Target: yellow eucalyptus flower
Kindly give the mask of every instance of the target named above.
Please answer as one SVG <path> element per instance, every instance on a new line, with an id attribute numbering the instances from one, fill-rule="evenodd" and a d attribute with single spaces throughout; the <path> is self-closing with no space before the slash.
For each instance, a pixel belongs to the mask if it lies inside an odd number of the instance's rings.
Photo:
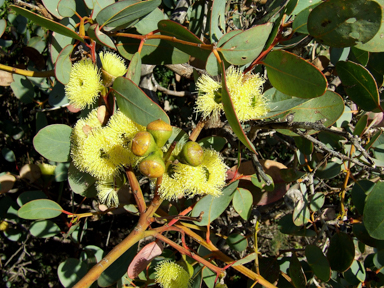
<path id="1" fill-rule="evenodd" d="M 103 52 L 99 53 L 99 56 L 102 64 L 102 68 L 108 73 L 112 75 L 112 76 L 116 78 L 120 76 L 122 76 L 127 72 L 127 68 L 125 65 L 123 58 L 122 58 L 114 53 L 110 52 L 106 51 L 108 52 Z"/>
<path id="2" fill-rule="evenodd" d="M 96 129 L 93 129 L 88 135 L 82 145 L 72 150 L 72 155 L 77 154 L 73 159 L 74 163 L 79 170 L 84 171 L 97 178 L 102 180 L 106 180 L 117 175 L 122 166 L 120 161 L 116 161 L 116 157 L 111 157 L 111 152 L 116 144 L 113 143 L 114 135 L 111 135 L 109 129 L 100 128 Z"/>
<path id="3" fill-rule="evenodd" d="M 120 138 L 124 138 L 126 142 L 127 141 L 131 141 L 133 139 L 137 132 L 146 130 L 146 128 L 136 123 L 119 110 L 111 116 L 107 125 L 112 130 L 117 134 L 118 134 Z"/>
<path id="4" fill-rule="evenodd" d="M 196 195 L 205 195 L 207 194 L 215 196 L 221 195 L 222 191 L 221 191 L 225 184 L 227 167 L 223 161 L 222 157 L 217 151 L 210 149 L 204 149 L 204 159 L 202 163 L 195 167 L 185 164 L 179 162 L 168 167 L 167 172 L 164 173 L 161 186 L 159 190 L 160 195 L 163 199 L 170 200 L 176 200 L 182 197 L 192 197 Z"/>
<path id="5" fill-rule="evenodd" d="M 113 143 L 108 151 L 109 157 L 113 163 L 118 163 L 118 165 L 122 167 L 124 166 L 126 167 L 130 166 L 134 167 L 137 166 L 139 162 L 142 158 L 134 155 L 131 149 L 132 145 L 131 139 L 127 138 L 125 134 L 117 134 L 109 127 L 103 128 L 110 131 L 106 132 L 111 136 L 110 139 L 111 143 Z"/>
<path id="6" fill-rule="evenodd" d="M 107 180 L 103 181 L 97 181 L 96 184 L 96 189 L 99 193 L 97 195 L 101 203 L 105 204 L 108 207 L 116 207 L 119 205 L 118 192 L 124 183 L 123 182 L 119 177 L 115 177 L 117 178 L 111 178 Z"/>
<path id="7" fill-rule="evenodd" d="M 262 86 L 265 81 L 261 76 L 250 73 L 244 75 L 240 70 L 231 66 L 226 73 L 227 87 L 231 97 L 238 119 L 242 122 L 259 118 L 269 112 L 268 108 L 266 105 L 266 100 L 262 93 Z M 196 85 L 199 91 L 199 95 L 196 103 L 197 107 L 195 109 L 196 112 L 202 112 L 202 116 L 206 118 L 210 115 L 215 118 L 218 117 L 223 110 L 223 106 L 221 102 L 221 83 L 215 81 L 205 74 L 198 81 Z"/>
<path id="8" fill-rule="evenodd" d="M 104 180 L 116 175 L 121 168 L 130 166 L 135 167 L 141 159 L 133 154 L 131 150 L 131 141 L 135 134 L 140 131 L 145 131 L 145 127 L 134 122 L 120 111 L 117 111 L 109 120 L 107 126 L 103 127 L 97 116 L 97 109 L 95 109 L 85 118 L 78 120 L 72 132 L 71 139 L 71 154 L 74 165 L 80 170 L 86 172 L 99 179 Z"/>
<path id="9" fill-rule="evenodd" d="M 70 78 L 69 82 L 65 87 L 65 91 L 71 105 L 79 109 L 83 109 L 88 106 L 91 106 L 96 100 L 100 92 L 103 87 L 101 82 L 100 73 L 97 67 L 89 59 L 85 59 L 78 62 L 73 65 L 70 74 Z"/>
<path id="10" fill-rule="evenodd" d="M 74 162 L 77 167 L 82 166 L 80 164 L 83 160 L 83 154 L 81 153 L 81 149 L 84 145 L 84 141 L 87 139 L 88 135 L 93 129 L 103 127 L 99 120 L 97 116 L 97 107 L 89 113 L 87 117 L 79 119 L 76 123 L 75 127 L 72 129 L 71 140 L 71 155 Z"/>
<path id="11" fill-rule="evenodd" d="M 190 277 L 188 272 L 182 268 L 182 266 L 168 260 L 166 260 L 159 263 L 155 269 L 156 270 L 155 277 L 155 281 L 163 288 L 186 288 L 190 287 Z"/>

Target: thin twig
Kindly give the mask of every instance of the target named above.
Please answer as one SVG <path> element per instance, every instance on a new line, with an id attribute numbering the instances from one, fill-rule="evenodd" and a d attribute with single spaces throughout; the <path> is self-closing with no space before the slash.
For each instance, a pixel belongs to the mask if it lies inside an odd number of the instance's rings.
<path id="1" fill-rule="evenodd" d="M 257 172 L 257 176 L 259 176 L 265 181 L 267 186 L 268 186 L 273 183 L 272 182 L 269 177 L 268 177 L 264 171 L 262 166 L 259 161 L 256 155 L 257 154 L 252 154 L 252 160 L 254 165 Z"/>
<path id="2" fill-rule="evenodd" d="M 154 85 L 156 90 L 160 91 L 168 95 L 173 96 L 181 97 L 190 96 L 194 95 L 188 91 L 173 91 L 161 86 L 156 80 L 154 77 L 152 74 L 151 79 Z"/>
<path id="3" fill-rule="evenodd" d="M 374 160 L 370 157 L 365 149 L 361 145 L 359 141 L 359 137 L 344 131 L 340 131 L 332 129 L 325 127 L 321 121 L 313 122 L 296 122 L 284 121 L 282 122 L 271 121 L 267 122 L 255 122 L 252 129 L 285 129 L 290 130 L 300 135 L 306 134 L 310 130 L 322 131 L 327 132 L 341 136 L 346 138 L 355 146 L 358 151 L 360 151 L 370 164 L 375 168 Z M 303 132 L 299 129 L 303 129 L 307 130 L 307 132 Z M 321 143 L 322 147 L 326 146 L 319 141 L 316 143 Z M 363 164 L 353 160 L 358 163 L 360 163 L 356 165 L 362 166 Z M 347 158 L 343 158 L 341 159 L 349 160 L 348 156 Z M 345 155 L 340 157 L 346 157 Z M 326 150 L 329 151 L 328 147 Z M 363 166 L 370 167 L 365 165 Z M 315 138 L 309 137 L 313 139 Z M 330 150 L 334 152 L 336 151 Z M 339 155 L 340 153 L 336 154 Z"/>

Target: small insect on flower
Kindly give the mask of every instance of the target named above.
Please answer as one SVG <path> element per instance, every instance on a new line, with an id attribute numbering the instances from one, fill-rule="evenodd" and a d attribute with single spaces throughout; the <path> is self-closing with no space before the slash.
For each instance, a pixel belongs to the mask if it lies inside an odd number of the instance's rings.
<path id="1" fill-rule="evenodd" d="M 156 271 L 155 281 L 163 288 L 186 288 L 190 287 L 190 276 L 186 270 L 185 270 L 179 265 L 175 263 L 168 260 L 166 260 L 159 263 L 155 269 Z"/>
<path id="2" fill-rule="evenodd" d="M 68 83 L 65 87 L 65 91 L 71 105 L 73 105 L 75 108 L 82 109 L 92 105 L 96 100 L 100 92 L 103 87 L 101 82 L 100 73 L 97 67 L 93 64 L 91 60 L 87 59 L 83 59 L 73 65 L 70 74 L 70 79 Z"/>
<path id="3" fill-rule="evenodd" d="M 122 166 L 119 160 L 114 157 L 111 157 L 111 151 L 114 147 L 115 143 L 113 141 L 114 135 L 110 135 L 109 130 L 102 128 L 94 129 L 90 132 L 82 145 L 72 150 L 72 154 L 75 166 L 81 171 L 84 171 L 101 180 L 106 180 L 118 174 Z"/>
<path id="4" fill-rule="evenodd" d="M 269 110 L 267 106 L 267 101 L 262 93 L 262 87 L 265 81 L 261 76 L 249 73 L 244 75 L 240 70 L 231 66 L 226 72 L 227 87 L 239 121 L 244 122 L 250 120 L 257 119 L 265 115 Z M 208 76 L 204 74 L 198 81 L 196 85 L 199 91 L 199 95 L 197 100 L 195 111 L 202 113 L 203 118 L 206 118 L 211 115 L 214 120 L 218 117 L 223 110 L 222 97 L 222 87 L 221 82 L 217 82 Z"/>

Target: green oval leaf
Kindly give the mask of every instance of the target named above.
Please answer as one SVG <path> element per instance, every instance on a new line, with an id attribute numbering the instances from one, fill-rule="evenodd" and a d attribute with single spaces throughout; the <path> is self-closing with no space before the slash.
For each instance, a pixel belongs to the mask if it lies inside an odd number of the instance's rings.
<path id="1" fill-rule="evenodd" d="M 52 62 L 53 63 L 55 63 L 60 53 L 67 45 L 72 44 L 73 40 L 73 38 L 54 32 L 52 34 L 51 41 L 49 45 L 50 54 Z M 75 23 L 74 22 L 71 18 L 66 18 L 60 22 L 68 27 L 74 27 Z"/>
<path id="2" fill-rule="evenodd" d="M 265 24 L 256 26 L 242 32 L 234 36 L 225 43 L 222 47 L 218 48 L 218 50 L 229 63 L 236 65 L 244 65 L 252 61 L 261 53 L 273 27 L 273 23 L 267 23 Z"/>
<path id="3" fill-rule="evenodd" d="M 379 250 L 380 250 L 384 249 L 384 240 L 378 240 L 373 238 L 369 236 L 368 232 L 365 227 L 363 223 L 355 223 L 357 224 L 353 224 L 352 229 L 354 236 L 360 241 L 366 245 L 377 248 Z"/>
<path id="4" fill-rule="evenodd" d="M 294 252 L 291 258 L 289 269 L 289 275 L 291 278 L 293 283 L 296 288 L 305 288 L 306 286 L 307 281 L 302 267 L 295 253 Z"/>
<path id="5" fill-rule="evenodd" d="M 158 27 L 157 25 L 159 21 L 164 20 L 168 18 L 159 8 L 157 8 L 148 14 L 144 17 L 138 22 L 134 25 L 137 30 L 140 34 L 145 35 L 153 31 L 155 31 Z"/>
<path id="6" fill-rule="evenodd" d="M 68 178 L 68 170 L 70 165 L 71 164 L 67 162 L 65 163 L 58 163 L 58 164 L 54 172 L 54 178 L 56 182 L 62 182 L 67 180 Z"/>
<path id="7" fill-rule="evenodd" d="M 320 210 L 323 206 L 325 201 L 325 197 L 324 193 L 318 192 L 314 194 L 310 202 L 310 209 L 315 212 Z"/>
<path id="8" fill-rule="evenodd" d="M 245 250 L 247 248 L 248 244 L 247 238 L 242 235 L 237 233 L 232 233 L 234 234 L 230 234 L 226 240 L 227 244 L 233 249 L 240 252 Z"/>
<path id="9" fill-rule="evenodd" d="M 316 3 L 316 4 L 309 6 L 300 12 L 295 18 L 292 25 L 292 28 L 294 32 L 305 34 L 308 34 L 307 24 L 309 15 L 315 7 L 319 5 L 321 3 Z"/>
<path id="10" fill-rule="evenodd" d="M 25 104 L 29 104 L 32 103 L 35 95 L 34 88 L 34 86 L 28 78 L 24 76 L 16 74 L 13 74 L 13 81 L 10 86 L 15 96 L 21 101 Z"/>
<path id="11" fill-rule="evenodd" d="M 7 24 L 6 20 L 2 19 L 0 19 L 0 37 L 2 36 L 7 26 Z"/>
<path id="12" fill-rule="evenodd" d="M 275 88 L 285 94 L 302 98 L 312 98 L 320 96 L 325 93 L 327 86 L 327 81 L 324 75 L 314 66 L 295 54 L 280 50 L 276 50 L 269 53 L 265 59 L 261 62 L 267 67 L 268 76 L 271 83 Z"/>
<path id="13" fill-rule="evenodd" d="M 43 26 L 44 27 L 50 30 L 61 34 L 75 39 L 84 42 L 84 41 L 77 33 L 61 24 L 43 17 L 26 9 L 11 5 L 10 8 L 12 9 L 17 13 L 31 20 L 37 25 Z"/>
<path id="14" fill-rule="evenodd" d="M 384 44 L 383 40 L 384 34 L 384 0 L 374 0 L 377 2 L 381 5 L 382 11 L 382 17 L 381 26 L 379 30 L 374 37 L 367 42 L 363 44 L 361 43 L 355 46 L 355 47 L 366 51 L 373 52 L 383 52 L 384 50 Z"/>
<path id="15" fill-rule="evenodd" d="M 60 0 L 60 2 L 58 4 L 57 9 L 60 15 L 64 17 L 71 17 L 75 14 L 76 10 L 76 4 L 75 0 Z"/>
<path id="16" fill-rule="evenodd" d="M 355 249 L 353 241 L 347 234 L 340 232 L 333 235 L 330 241 L 330 245 L 328 249 L 327 258 L 329 262 L 332 269 L 339 272 L 343 272 L 347 270 L 351 265 L 354 259 L 355 253 Z"/>
<path id="17" fill-rule="evenodd" d="M 210 137 L 206 137 L 198 141 L 199 145 L 203 147 L 203 148 L 212 149 L 217 150 L 215 151 L 220 151 L 224 148 L 227 143 L 227 141 L 224 137 L 216 136 L 208 136 Z"/>
<path id="18" fill-rule="evenodd" d="M 364 265 L 359 261 L 356 261 L 355 259 L 349 269 L 343 273 L 344 277 L 350 284 L 354 285 L 358 285 L 362 282 L 364 282 L 366 277 L 366 273 Z"/>
<path id="19" fill-rule="evenodd" d="M 384 240 L 384 193 L 383 195 L 384 183 L 379 181 L 373 188 L 367 197 L 364 209 L 364 224 L 370 236 L 376 239 Z"/>
<path id="20" fill-rule="evenodd" d="M 336 65 L 336 69 L 344 87 L 345 91 L 351 99 L 353 101 L 360 107 L 364 110 L 369 111 L 376 109 L 380 106 L 380 100 L 377 86 L 373 76 L 370 72 L 361 65 L 351 62 L 339 61 Z"/>
<path id="21" fill-rule="evenodd" d="M 103 46 L 106 46 L 114 50 L 116 50 L 116 48 L 114 44 L 112 39 L 105 34 L 99 30 L 99 28 L 98 24 L 93 24 L 87 29 L 87 33 L 90 38 L 94 40 L 99 44 Z"/>
<path id="22" fill-rule="evenodd" d="M 8 148 L 3 148 L 2 150 L 1 148 L 1 153 L 5 160 L 9 162 L 15 162 L 16 160 L 16 158 L 14 152 Z"/>
<path id="23" fill-rule="evenodd" d="M 73 192 L 74 192 L 88 198 L 94 197 L 97 195 L 97 191 L 95 187 L 96 178 L 95 178 L 87 173 L 79 171 L 75 166 L 71 163 L 68 170 L 68 182 Z"/>
<path id="24" fill-rule="evenodd" d="M 75 45 L 69 44 L 62 50 L 58 56 L 55 66 L 55 75 L 58 81 L 64 85 L 68 84 L 70 77 L 70 72 L 72 67 L 72 63 L 70 59 L 74 46 Z"/>
<path id="25" fill-rule="evenodd" d="M 33 140 L 34 149 L 44 157 L 52 161 L 59 162 L 69 162 L 70 146 L 70 137 L 72 130 L 69 126 L 61 124 L 56 124 L 47 126 L 39 131 L 36 135 Z"/>
<path id="26" fill-rule="evenodd" d="M 380 29 L 382 12 L 379 4 L 375 1 L 361 0 L 350 1 L 344 0 L 329 0 L 316 7 L 310 14 L 308 20 L 308 32 L 314 37 L 320 40 L 321 43 L 335 47 L 345 47 L 354 46 L 359 43 L 365 43 L 372 39 Z"/>
<path id="27" fill-rule="evenodd" d="M 233 199 L 233 204 L 234 208 L 239 215 L 245 220 L 248 220 L 250 215 L 251 210 L 253 201 L 253 197 L 251 192 L 245 189 L 241 188 L 237 188 L 234 194 Z"/>
<path id="28" fill-rule="evenodd" d="M 36 191 L 31 191 L 23 192 L 17 199 L 17 203 L 20 207 L 29 202 L 33 200 L 42 199 L 47 199 L 47 197 L 45 193 L 42 191 L 38 190 Z"/>
<path id="29" fill-rule="evenodd" d="M 161 34 L 174 37 L 181 40 L 198 44 L 204 44 L 200 39 L 186 28 L 178 23 L 170 20 L 163 20 L 158 23 L 158 28 Z M 201 60 L 205 61 L 209 55 L 211 51 L 202 49 L 199 47 L 178 43 L 166 40 L 168 42 L 173 46 L 180 50 Z"/>
<path id="30" fill-rule="evenodd" d="M 355 47 L 351 47 L 350 53 L 349 56 L 349 60 L 352 60 L 350 61 L 358 63 L 364 66 L 366 66 L 369 60 L 369 52 L 359 49 Z"/>
<path id="31" fill-rule="evenodd" d="M 198 217 L 203 210 L 204 212 L 203 216 L 202 221 L 198 222 L 193 222 L 197 225 L 202 226 L 206 226 L 220 216 L 225 210 L 231 201 L 238 185 L 238 180 L 229 184 L 228 186 L 224 187 L 222 195 L 215 197 L 211 195 L 207 195 L 205 196 L 197 202 L 191 213 L 191 217 Z"/>
<path id="32" fill-rule="evenodd" d="M 355 126 L 355 128 L 353 132 L 353 135 L 361 136 L 365 130 L 367 126 L 368 122 L 368 115 L 363 115 L 358 121 Z"/>
<path id="33" fill-rule="evenodd" d="M 143 64 L 159 65 L 172 64 L 181 64 L 187 62 L 189 58 L 189 55 L 181 51 L 175 47 L 171 45 L 168 41 L 156 39 L 150 39 L 145 41 L 140 54 Z M 118 44 L 116 46 L 120 54 L 126 59 L 131 60 L 137 51 L 140 45 L 140 40 L 136 39 L 130 38 L 117 37 Z"/>
<path id="34" fill-rule="evenodd" d="M 71 287 L 75 285 L 87 272 L 88 270 L 88 266 L 86 262 L 83 262 L 77 259 L 71 258 L 69 258 L 63 262 L 58 266 L 57 271 L 58 276 L 61 283 L 64 287 Z"/>
<path id="35" fill-rule="evenodd" d="M 327 127 L 331 126 L 343 113 L 344 109 L 344 102 L 340 95 L 332 91 L 327 91 L 324 95 L 319 97 L 307 100 L 306 102 L 286 112 L 287 113 L 294 113 L 294 121 L 301 122 L 315 122 L 320 120 L 324 120 L 323 125 Z M 296 134 L 288 130 L 283 130 L 279 129 L 278 131 L 283 134 L 291 136 L 297 136 Z M 318 131 L 311 130 L 307 130 L 306 134 L 310 135 L 315 133 Z"/>
<path id="36" fill-rule="evenodd" d="M 209 23 L 210 24 L 209 29 L 209 35 L 211 43 L 214 43 L 218 41 L 223 34 L 221 31 L 225 31 L 226 26 L 225 23 L 226 1 L 218 0 L 213 0 L 211 6 L 210 20 Z"/>
<path id="37" fill-rule="evenodd" d="M 321 280 L 327 282 L 329 281 L 331 275 L 331 271 L 329 263 L 327 259 L 323 253 L 320 248 L 314 245 L 308 245 L 305 249 L 305 255 L 310 266 L 314 274 Z"/>
<path id="38" fill-rule="evenodd" d="M 136 1 L 138 0 L 126 0 L 124 1 L 117 2 L 106 7 L 99 12 L 96 18 L 97 23 L 100 25 L 100 29 L 105 26 L 109 28 L 116 29 L 127 28 L 131 26 L 137 22 L 136 20 L 148 14 L 158 7 L 161 3 L 161 0 Z"/>
<path id="39" fill-rule="evenodd" d="M 60 233 L 60 229 L 59 226 L 52 221 L 50 220 L 40 220 L 42 221 L 37 221 L 32 224 L 29 229 L 30 232 L 33 236 L 41 238 L 47 238 L 52 237 Z"/>
<path id="40" fill-rule="evenodd" d="M 262 119 L 269 118 L 282 114 L 285 112 L 290 110 L 306 102 L 308 100 L 302 98 L 294 97 L 284 94 L 276 89 L 277 88 L 271 88 L 266 91 L 265 90 L 264 96 L 267 100 L 267 101 L 269 112 L 261 118 L 264 118 Z"/>
<path id="41" fill-rule="evenodd" d="M 60 205 L 55 202 L 51 200 L 45 199 L 38 200 L 33 200 L 27 203 L 21 207 L 18 211 L 18 216 L 21 218 L 30 220 L 45 219 L 55 218 L 61 214 L 63 209 Z"/>
<path id="42" fill-rule="evenodd" d="M 223 60 L 221 65 L 222 73 L 222 101 L 226 117 L 228 121 L 228 122 L 238 138 L 246 147 L 254 153 L 257 154 L 257 153 L 254 146 L 249 140 L 245 134 L 239 121 L 236 114 L 234 106 L 232 102 L 231 97 L 228 90 L 226 82 L 226 77 L 225 72 L 224 63 Z"/>
<path id="43" fill-rule="evenodd" d="M 130 79 L 137 85 L 139 85 L 141 77 L 141 60 L 140 53 L 138 52 L 134 54 L 134 55 L 130 62 L 126 75 L 126 78 Z"/>
<path id="44" fill-rule="evenodd" d="M 267 186 L 265 181 L 260 177 L 260 180 L 255 173 L 251 175 L 251 180 L 252 184 L 261 189 L 263 189 L 267 191 L 273 191 L 275 188 L 274 182 L 272 177 L 269 175 L 267 175 L 267 179 L 268 177 L 270 181 L 271 179 L 271 184 Z"/>
<path id="45" fill-rule="evenodd" d="M 294 209 L 292 217 L 293 219 L 293 223 L 297 226 L 302 226 L 309 222 L 310 220 L 310 212 L 307 206 L 307 201 L 303 200 L 305 201 L 299 201 L 296 205 Z"/>
<path id="46" fill-rule="evenodd" d="M 117 102 L 120 109 L 126 116 L 130 118 L 135 122 L 141 125 L 146 126 L 151 122 L 160 119 L 169 124 L 170 121 L 166 113 L 143 92 L 132 80 L 122 77 L 118 77 L 113 84 L 114 93 L 116 97 Z"/>
<path id="47" fill-rule="evenodd" d="M 109 5 L 115 3 L 115 0 L 85 0 L 86 4 L 88 2 L 93 2 L 92 4 L 93 8 L 88 8 L 91 9 L 93 9 L 92 14 L 92 19 L 95 19 L 100 11 Z M 89 7 L 88 4 L 86 5 Z"/>
<path id="48" fill-rule="evenodd" d="M 56 17 L 56 18 L 60 19 L 64 18 L 58 13 L 58 11 L 57 7 L 60 0 L 42 0 L 43 3 L 45 7 L 49 12 L 50 13 Z"/>
<path id="49" fill-rule="evenodd" d="M 351 198 L 352 202 L 355 206 L 360 215 L 363 215 L 364 207 L 367 194 L 371 191 L 376 184 L 375 183 L 368 180 L 361 180 L 356 182 L 352 189 L 351 194 Z"/>

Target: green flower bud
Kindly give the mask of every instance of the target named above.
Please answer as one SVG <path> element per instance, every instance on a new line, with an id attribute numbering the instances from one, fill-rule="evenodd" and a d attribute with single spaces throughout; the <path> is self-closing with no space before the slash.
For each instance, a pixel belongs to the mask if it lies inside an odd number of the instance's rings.
<path id="1" fill-rule="evenodd" d="M 132 141 L 132 152 L 137 156 L 141 157 L 145 157 L 147 156 L 158 149 L 155 141 L 153 137 L 149 132 L 143 131 L 142 132 L 138 132 L 135 136 Z"/>
<path id="2" fill-rule="evenodd" d="M 159 119 L 152 122 L 147 125 L 147 131 L 151 133 L 155 140 L 159 148 L 163 147 L 164 145 L 171 136 L 172 134 L 172 126 L 160 119 Z"/>
<path id="3" fill-rule="evenodd" d="M 183 147 L 182 150 L 179 155 L 180 161 L 185 164 L 188 164 L 195 167 L 199 165 L 203 162 L 204 156 L 204 152 L 201 146 L 196 142 L 195 142 L 189 141 L 191 142 L 187 142 Z"/>
<path id="4" fill-rule="evenodd" d="M 165 166 L 164 161 L 160 158 L 158 152 L 157 154 L 156 152 L 149 155 L 144 159 L 140 162 L 139 167 L 140 172 L 145 176 L 152 178 L 156 178 L 160 177 L 164 174 L 165 170 Z"/>

